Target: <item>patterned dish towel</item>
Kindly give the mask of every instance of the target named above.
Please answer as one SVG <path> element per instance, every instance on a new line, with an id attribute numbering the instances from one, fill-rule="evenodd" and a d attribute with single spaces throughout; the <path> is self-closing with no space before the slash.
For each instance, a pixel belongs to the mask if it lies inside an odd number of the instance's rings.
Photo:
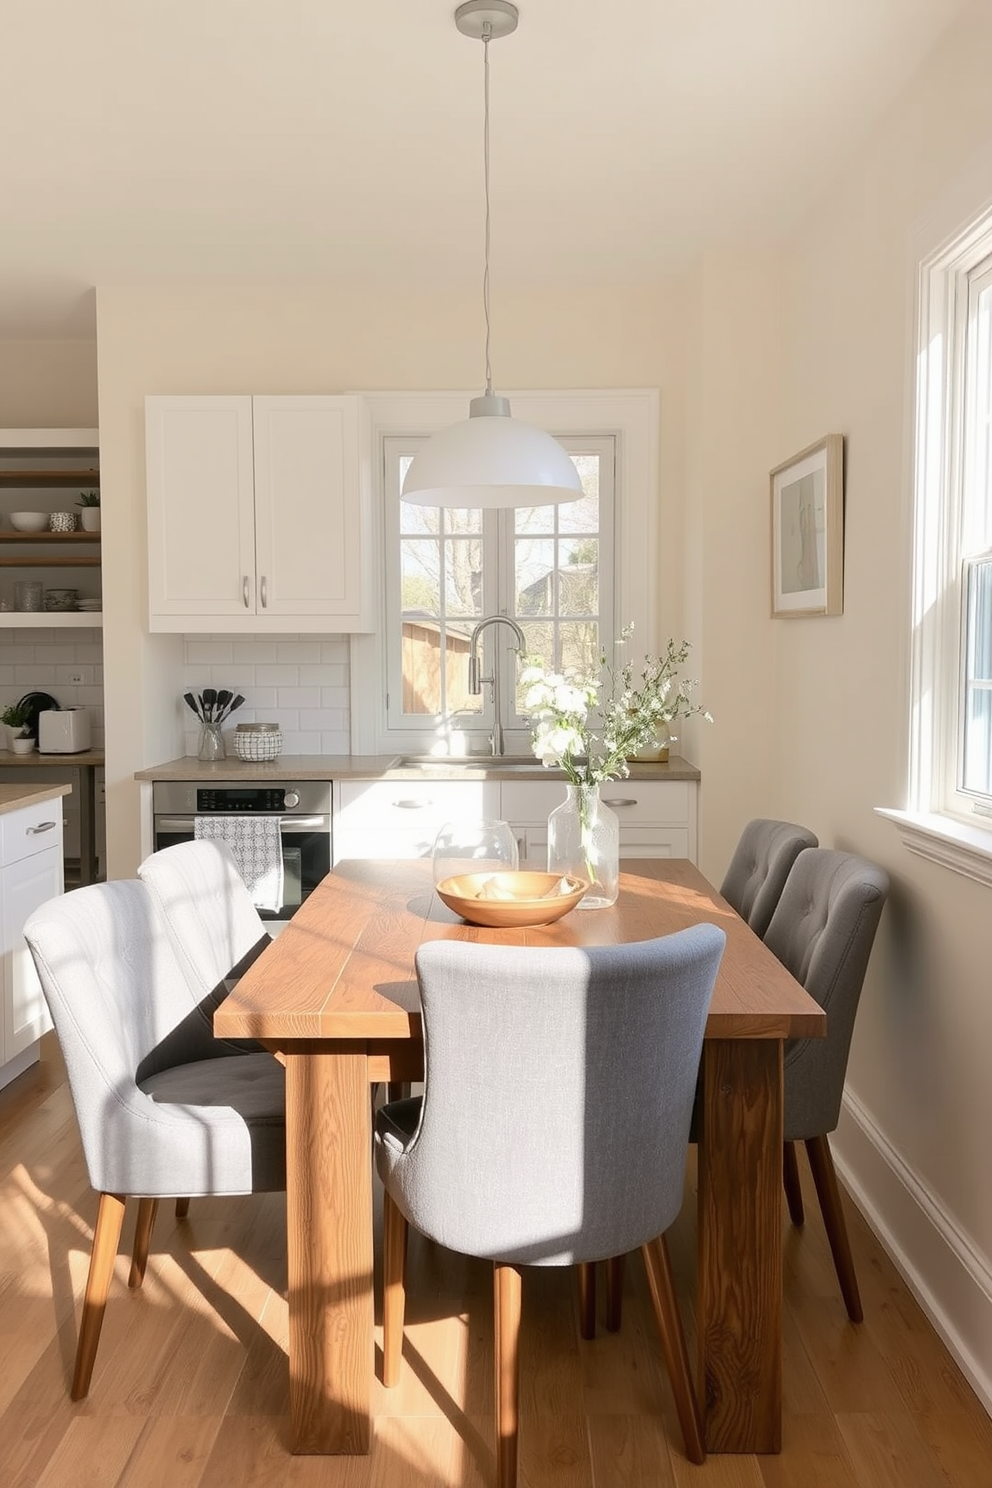
<path id="1" fill-rule="evenodd" d="M 276 912 L 283 905 L 284 879 L 280 818 L 262 815 L 217 815 L 194 818 L 194 835 L 196 839 L 223 841 L 230 849 L 256 908 Z"/>

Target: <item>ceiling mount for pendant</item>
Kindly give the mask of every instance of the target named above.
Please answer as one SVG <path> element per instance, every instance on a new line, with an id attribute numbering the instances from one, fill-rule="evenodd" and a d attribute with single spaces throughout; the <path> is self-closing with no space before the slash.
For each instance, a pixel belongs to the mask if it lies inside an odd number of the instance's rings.
<path id="1" fill-rule="evenodd" d="M 546 431 L 512 418 L 509 400 L 493 391 L 490 361 L 489 257 L 490 253 L 489 130 L 489 41 L 509 35 L 518 28 L 518 7 L 511 0 L 463 0 L 454 13 L 458 32 L 484 43 L 484 121 L 485 252 L 483 286 L 483 307 L 485 322 L 485 392 L 470 401 L 469 418 L 434 434 L 413 458 L 403 483 L 402 498 L 422 505 L 467 508 L 534 507 L 575 500 L 583 494 L 576 466 L 561 445 Z"/>
<path id="2" fill-rule="evenodd" d="M 517 27 L 519 16 L 518 7 L 510 0 L 465 0 L 455 11 L 456 28 L 463 34 L 477 40 L 484 39 L 488 25 L 488 39 L 496 39 L 511 34 Z"/>

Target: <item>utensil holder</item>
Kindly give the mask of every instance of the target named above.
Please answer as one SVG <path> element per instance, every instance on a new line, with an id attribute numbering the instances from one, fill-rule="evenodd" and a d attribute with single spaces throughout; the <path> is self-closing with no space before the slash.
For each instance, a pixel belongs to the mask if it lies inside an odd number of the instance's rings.
<path id="1" fill-rule="evenodd" d="M 211 762 L 225 759 L 225 746 L 220 725 L 205 721 L 201 726 L 201 730 L 197 757 L 200 762 Z"/>

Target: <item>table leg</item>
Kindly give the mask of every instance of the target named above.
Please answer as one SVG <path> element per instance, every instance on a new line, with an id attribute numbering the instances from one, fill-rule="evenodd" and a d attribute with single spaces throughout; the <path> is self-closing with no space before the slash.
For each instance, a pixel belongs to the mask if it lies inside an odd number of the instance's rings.
<path id="1" fill-rule="evenodd" d="M 366 1053 L 337 1053 L 325 1047 L 287 1052 L 287 1198 L 291 1443 L 294 1453 L 365 1454 L 370 1449 L 370 1410 L 373 1363 L 373 1254 L 370 1102 Z"/>
<path id="2" fill-rule="evenodd" d="M 711 1452 L 770 1453 L 781 1450 L 782 1342 L 782 1225 L 781 1216 L 783 1115 L 782 1044 L 779 1039 L 706 1040 L 702 1064 L 703 1100 L 698 1179 L 698 1328 L 707 1449 Z"/>
<path id="3" fill-rule="evenodd" d="M 80 887 L 96 882 L 97 875 L 95 829 L 95 770 L 93 766 L 81 765 L 77 767 L 79 790 Z"/>

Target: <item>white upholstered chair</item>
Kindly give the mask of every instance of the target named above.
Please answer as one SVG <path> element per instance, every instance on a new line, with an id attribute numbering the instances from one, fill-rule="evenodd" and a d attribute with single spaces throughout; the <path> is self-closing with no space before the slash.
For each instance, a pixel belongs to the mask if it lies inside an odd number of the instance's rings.
<path id="1" fill-rule="evenodd" d="M 705 1022 L 726 936 L 708 923 L 654 941 L 589 948 L 531 948 L 442 941 L 427 942 L 417 953 L 425 1042 L 425 1095 L 383 1106 L 376 1120 L 375 1159 L 385 1187 L 384 1316 L 384 1383 L 396 1383 L 402 1344 L 406 1221 L 440 1244 L 494 1262 L 497 1394 L 497 1477 L 501 1488 L 513 1488 L 517 1471 L 517 1348 L 521 1302 L 521 1267 L 584 1264 L 641 1248 L 687 1453 L 694 1462 L 705 1458 L 701 1425 L 663 1235 L 681 1209 L 690 1117 Z"/>
<path id="2" fill-rule="evenodd" d="M 181 969 L 145 886 L 133 879 L 84 887 L 44 904 L 29 917 L 24 930 L 61 1045 L 90 1181 L 100 1196 L 71 1390 L 73 1400 L 83 1398 L 89 1390 L 127 1197 L 138 1196 L 139 1204 L 129 1285 L 142 1285 L 158 1199 L 272 1191 L 285 1187 L 285 1100 L 283 1067 L 267 1052 L 243 1052 L 212 1037 L 212 1004 L 197 999 Z"/>

